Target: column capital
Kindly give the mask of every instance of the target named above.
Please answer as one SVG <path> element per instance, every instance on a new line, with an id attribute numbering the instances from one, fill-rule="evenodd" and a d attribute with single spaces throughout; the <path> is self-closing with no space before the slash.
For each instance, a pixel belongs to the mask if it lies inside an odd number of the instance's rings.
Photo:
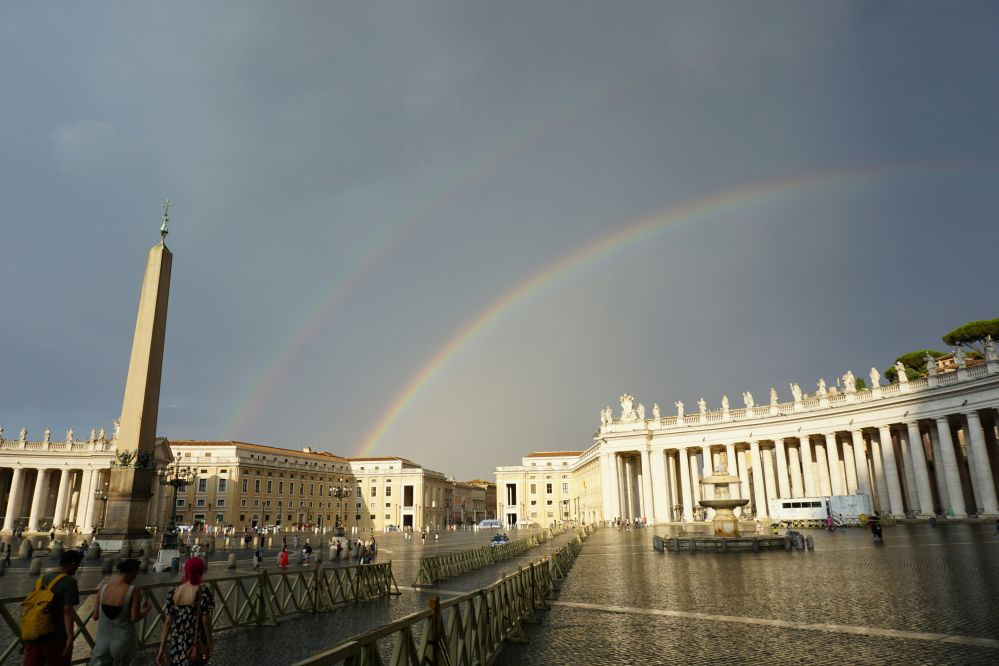
<path id="1" fill-rule="evenodd" d="M 977 410 L 973 409 L 963 413 L 969 419 L 975 418 L 973 419 L 980 421 L 980 416 Z"/>
<path id="2" fill-rule="evenodd" d="M 945 415 L 946 416 L 942 416 L 934 417 L 935 421 L 939 424 L 945 423 L 949 423 L 949 416 Z"/>

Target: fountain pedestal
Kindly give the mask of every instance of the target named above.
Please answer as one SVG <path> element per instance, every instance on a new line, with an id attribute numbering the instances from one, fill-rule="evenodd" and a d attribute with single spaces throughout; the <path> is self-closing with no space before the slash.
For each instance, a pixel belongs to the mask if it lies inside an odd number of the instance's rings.
<path id="1" fill-rule="evenodd" d="M 709 476 L 702 479 L 702 485 L 714 485 L 714 499 L 703 499 L 698 502 L 702 507 L 715 509 L 715 513 L 713 521 L 714 535 L 720 537 L 739 537 L 738 519 L 733 513 L 734 508 L 744 506 L 749 503 L 748 499 L 731 498 L 729 487 L 731 483 L 737 486 L 742 482 L 738 477 L 728 474 L 727 470 L 716 470 Z"/>

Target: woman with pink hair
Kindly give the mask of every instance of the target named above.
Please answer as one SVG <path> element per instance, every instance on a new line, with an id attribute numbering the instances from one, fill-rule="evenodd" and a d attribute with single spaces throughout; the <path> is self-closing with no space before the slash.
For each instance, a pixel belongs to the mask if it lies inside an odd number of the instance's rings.
<path id="1" fill-rule="evenodd" d="M 214 607 L 214 599 L 210 587 L 201 583 L 207 566 L 205 561 L 197 557 L 192 557 L 185 563 L 183 581 L 168 592 L 164 613 L 165 618 L 159 650 L 155 661 L 161 665 L 168 663 L 172 666 L 188 666 L 207 662 L 213 647 L 211 618 Z"/>

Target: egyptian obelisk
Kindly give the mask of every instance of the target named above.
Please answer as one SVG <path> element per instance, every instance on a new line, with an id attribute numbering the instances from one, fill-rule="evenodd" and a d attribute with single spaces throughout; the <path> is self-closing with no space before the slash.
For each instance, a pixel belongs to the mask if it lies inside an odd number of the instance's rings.
<path id="1" fill-rule="evenodd" d="M 110 476 L 105 525 L 101 532 L 103 541 L 128 541 L 149 539 L 146 524 L 149 503 L 156 478 L 156 467 L 154 454 L 172 259 L 172 254 L 164 243 L 168 233 L 170 201 L 164 201 L 160 243 L 149 250 L 144 274 L 120 420 L 120 429 L 116 443 L 115 459 Z"/>

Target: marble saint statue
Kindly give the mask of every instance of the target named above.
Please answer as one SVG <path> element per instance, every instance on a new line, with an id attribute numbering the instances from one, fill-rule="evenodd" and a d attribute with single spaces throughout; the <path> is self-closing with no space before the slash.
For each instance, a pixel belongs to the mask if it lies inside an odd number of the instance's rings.
<path id="1" fill-rule="evenodd" d="M 991 335 L 988 335 L 984 343 L 985 357 L 987 361 L 994 361 L 999 360 L 999 357 L 997 357 L 996 347 Z"/>
<path id="2" fill-rule="evenodd" d="M 637 415 L 639 420 L 645 420 L 645 408 L 643 403 L 639 403 L 637 410 Z"/>
<path id="3" fill-rule="evenodd" d="M 43 442 L 46 443 L 50 443 L 51 439 L 51 430 L 47 428 L 46 428 L 43 434 Z"/>
<path id="4" fill-rule="evenodd" d="M 870 388 L 874 388 L 880 385 L 880 380 L 881 376 L 878 370 L 873 366 L 870 371 L 869 375 L 871 382 Z"/>
<path id="5" fill-rule="evenodd" d="M 684 403 L 681 401 L 675 401 L 675 405 L 677 409 L 677 419 L 684 419 Z"/>
<path id="6" fill-rule="evenodd" d="M 105 430 L 102 426 L 98 432 L 97 441 L 101 442 L 105 442 L 106 440 L 106 432 Z"/>
<path id="7" fill-rule="evenodd" d="M 852 371 L 847 371 L 847 373 L 842 377 L 845 391 L 847 393 L 854 393 L 856 390 L 856 379 Z"/>
<path id="8" fill-rule="evenodd" d="M 927 371 L 929 376 L 937 376 L 937 363 L 935 358 L 929 354 L 927 354 L 924 359 L 926 363 Z"/>
<path id="9" fill-rule="evenodd" d="M 660 419 L 661 417 L 660 407 L 659 407 L 658 403 L 654 403 L 652 410 L 652 415 L 653 419 Z"/>
<path id="10" fill-rule="evenodd" d="M 28 431 L 26 427 L 22 427 L 19 433 L 19 441 L 21 442 L 25 442 L 27 438 L 27 433 Z"/>
<path id="11" fill-rule="evenodd" d="M 728 412 L 730 407 L 729 398 L 728 400 L 727 395 L 723 395 L 721 402 L 723 412 Z"/>
<path id="12" fill-rule="evenodd" d="M 775 407 L 778 403 L 778 395 L 775 388 L 771 386 L 770 393 L 770 405 Z"/>
<path id="13" fill-rule="evenodd" d="M 751 409 L 755 406 L 755 402 L 751 393 L 748 391 L 743 393 L 743 398 L 746 408 L 747 409 Z"/>
<path id="14" fill-rule="evenodd" d="M 603 408 L 600 411 L 600 417 L 601 425 L 607 425 L 607 419 L 606 412 Z"/>
<path id="15" fill-rule="evenodd" d="M 4 430 L 3 426 L 0 426 L 0 442 L 3 442 L 4 440 L 3 433 L 4 435 Z"/>
<path id="16" fill-rule="evenodd" d="M 117 442 L 119 437 L 120 427 L 120 419 L 113 420 L 113 441 Z M 609 413 L 609 406 L 608 411 Z"/>
<path id="17" fill-rule="evenodd" d="M 627 393 L 620 396 L 621 414 L 621 419 L 629 419 L 634 417 L 633 402 L 634 397 Z"/>
<path id="18" fill-rule="evenodd" d="M 957 364 L 957 368 L 966 368 L 967 363 L 966 356 L 965 352 L 960 348 L 956 348 L 954 354 L 954 358 Z"/>
<path id="19" fill-rule="evenodd" d="M 899 360 L 895 364 L 895 368 L 898 378 L 899 383 L 908 383 L 909 380 L 906 371 L 905 367 Z"/>
<path id="20" fill-rule="evenodd" d="M 706 401 L 702 398 L 698 400 L 699 411 L 701 415 L 705 415 L 707 410 L 706 409 Z"/>
<path id="21" fill-rule="evenodd" d="M 95 443 L 96 441 L 96 429 L 92 428 L 89 439 L 89 443 Z"/>
<path id="22" fill-rule="evenodd" d="M 72 428 L 71 428 L 66 431 L 66 437 L 65 441 L 67 444 L 71 444 L 74 440 L 74 432 Z"/>
<path id="23" fill-rule="evenodd" d="M 827 393 L 826 383 L 824 378 L 820 378 L 819 382 L 817 383 L 818 393 L 819 396 L 825 396 Z"/>

